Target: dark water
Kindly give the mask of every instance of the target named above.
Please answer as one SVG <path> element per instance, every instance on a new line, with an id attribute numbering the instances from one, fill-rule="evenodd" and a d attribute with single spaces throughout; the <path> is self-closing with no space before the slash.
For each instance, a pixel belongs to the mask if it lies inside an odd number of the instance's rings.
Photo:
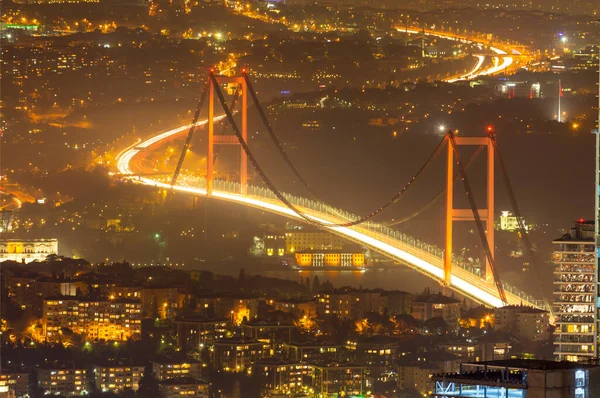
<path id="1" fill-rule="evenodd" d="M 312 280 L 316 275 L 321 282 L 330 281 L 335 287 L 350 286 L 358 288 L 360 287 L 370 289 L 381 288 L 387 290 L 401 290 L 416 293 L 422 291 L 425 287 L 429 287 L 433 290 L 442 290 L 441 286 L 418 272 L 410 269 L 404 266 L 399 266 L 392 268 L 383 268 L 371 269 L 364 271 L 292 271 L 285 270 L 269 271 L 263 272 L 263 275 L 285 279 L 297 280 L 309 278 Z"/>
<path id="2" fill-rule="evenodd" d="M 244 268 L 245 274 L 259 274 L 265 276 L 295 281 L 302 283 L 308 278 L 312 281 L 317 275 L 320 282 L 330 281 L 336 288 L 346 286 L 371 289 L 381 288 L 387 290 L 401 290 L 413 293 L 421 292 L 426 286 L 435 291 L 441 291 L 442 287 L 438 283 L 416 271 L 405 266 L 387 262 L 381 266 L 377 265 L 363 271 L 313 271 L 297 270 L 282 266 L 279 262 L 271 261 L 274 259 L 264 259 L 264 261 L 246 263 L 242 266 L 232 263 L 226 264 L 222 263 L 218 264 L 206 265 L 203 269 L 222 275 L 230 275 L 235 277 L 239 275 L 240 268 Z"/>

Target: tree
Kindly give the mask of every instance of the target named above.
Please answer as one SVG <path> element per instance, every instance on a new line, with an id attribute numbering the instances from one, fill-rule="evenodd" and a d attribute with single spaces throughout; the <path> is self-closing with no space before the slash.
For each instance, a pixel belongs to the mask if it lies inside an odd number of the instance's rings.
<path id="1" fill-rule="evenodd" d="M 355 322 L 355 329 L 359 335 L 370 336 L 376 335 L 387 334 L 394 330 L 394 325 L 388 318 L 384 317 L 380 314 L 375 312 L 371 312 L 366 314 L 364 318 Z"/>
<path id="2" fill-rule="evenodd" d="M 333 284 L 329 281 L 325 281 L 321 286 L 320 290 L 323 291 L 333 291 L 334 289 L 334 288 Z"/>
<path id="3" fill-rule="evenodd" d="M 401 334 L 413 333 L 416 332 L 420 325 L 419 321 L 414 318 L 408 314 L 398 314 L 393 318 L 395 326 L 396 333 Z"/>
<path id="4" fill-rule="evenodd" d="M 140 381 L 138 393 L 138 397 L 143 398 L 160 398 L 160 393 L 159 386 L 158 382 L 153 375 L 152 368 L 152 364 L 146 365 L 144 373 Z"/>
<path id="5" fill-rule="evenodd" d="M 304 315 L 294 322 L 295 326 L 303 332 L 305 333 L 312 334 L 318 329 L 317 324 L 315 319 L 306 315 Z"/>
<path id="6" fill-rule="evenodd" d="M 316 274 L 314 278 L 312 284 L 313 292 L 317 292 L 320 291 L 321 286 L 320 281 L 317 275 Z"/>
<path id="7" fill-rule="evenodd" d="M 434 317 L 425 321 L 423 326 L 426 333 L 441 335 L 443 334 L 447 334 L 450 328 L 443 318 L 439 317 Z"/>
<path id="8" fill-rule="evenodd" d="M 124 389 L 120 396 L 122 397 L 120 398 L 135 398 L 136 396 L 136 395 L 135 391 L 129 388 L 125 388 L 127 389 Z"/>

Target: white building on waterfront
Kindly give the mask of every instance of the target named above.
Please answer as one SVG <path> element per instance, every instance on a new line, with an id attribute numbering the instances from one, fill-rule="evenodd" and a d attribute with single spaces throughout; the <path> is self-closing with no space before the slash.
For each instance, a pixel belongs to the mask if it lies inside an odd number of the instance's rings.
<path id="1" fill-rule="evenodd" d="M 0 239 L 0 262 L 5 261 L 14 261 L 24 263 L 28 263 L 34 261 L 44 261 L 48 255 L 58 254 L 58 240 L 53 238 L 49 239 Z"/>

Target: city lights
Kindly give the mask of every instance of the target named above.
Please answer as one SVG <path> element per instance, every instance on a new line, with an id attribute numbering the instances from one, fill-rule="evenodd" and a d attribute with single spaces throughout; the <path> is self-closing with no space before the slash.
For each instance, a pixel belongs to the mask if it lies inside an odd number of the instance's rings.
<path id="1" fill-rule="evenodd" d="M 600 2 L 580 0 L 558 2 L 390 1 L 314 3 L 310 0 L 221 1 L 159 0 L 116 2 L 93 0 L 14 0 L 2 4 L 0 217 L 1 343 L 0 395 L 13 397 L 102 395 L 176 398 L 242 396 L 312 397 L 497 396 L 520 398 L 532 393 L 592 398 L 600 372 L 600 299 L 598 273 L 600 206 L 600 157 L 593 174 L 589 160 L 600 155 L 597 89 Z"/>

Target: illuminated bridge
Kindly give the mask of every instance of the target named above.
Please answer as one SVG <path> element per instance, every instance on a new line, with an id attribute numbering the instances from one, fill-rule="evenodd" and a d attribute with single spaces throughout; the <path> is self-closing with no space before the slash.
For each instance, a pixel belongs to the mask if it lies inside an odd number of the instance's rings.
<path id="1" fill-rule="evenodd" d="M 447 135 L 421 170 L 396 196 L 385 205 L 364 218 L 333 207 L 320 201 L 279 192 L 264 173 L 246 144 L 247 124 L 247 94 L 251 95 L 268 131 L 282 152 L 283 150 L 261 108 L 247 75 L 231 78 L 215 75 L 211 72 L 192 123 L 158 134 L 124 149 L 117 157 L 118 172 L 121 177 L 137 183 L 194 195 L 201 195 L 249 206 L 308 223 L 378 252 L 391 259 L 414 269 L 478 303 L 493 307 L 524 304 L 540 308 L 549 308 L 545 303 L 501 281 L 494 267 L 493 251 L 487 250 L 488 263 L 485 272 L 470 266 L 459 258 L 445 253 L 452 253 L 452 220 L 473 220 L 477 222 L 485 248 L 493 247 L 493 226 L 486 231 L 481 227 L 482 220 L 487 222 L 488 209 L 493 224 L 493 182 L 488 188 L 488 194 L 492 193 L 485 209 L 462 210 L 452 208 L 452 200 L 447 201 L 447 231 L 445 251 L 379 223 L 372 222 L 371 218 L 393 204 L 406 191 L 435 156 L 442 152 L 444 144 L 448 149 L 448 197 L 452 197 L 452 186 L 456 176 L 453 171 L 453 164 L 459 164 L 462 174 L 465 169 L 457 151 L 458 145 L 477 145 L 488 150 L 488 174 L 493 174 L 495 140 L 491 137 L 453 137 L 451 133 Z M 214 158 L 214 145 L 240 145 L 241 159 L 240 182 L 225 181 L 213 178 L 213 163 L 208 161 L 206 178 L 185 174 L 179 175 L 184 157 L 197 126 L 207 127 L 208 159 Z M 136 174 L 134 161 L 166 141 L 183 136 L 188 132 L 180 159 L 172 179 L 159 176 Z M 234 83 L 239 85 L 231 105 L 226 104 L 219 85 Z M 214 123 L 225 119 L 232 125 L 235 135 L 214 135 Z M 246 161 L 250 162 L 266 186 L 247 184 Z M 238 128 L 233 109 L 240 96 L 242 104 L 241 114 L 242 128 Z M 208 94 L 209 99 L 208 118 L 199 120 L 200 111 Z M 214 116 L 215 96 L 226 114 Z M 297 178 L 301 178 L 294 167 Z M 283 154 L 288 163 L 287 155 Z"/>

